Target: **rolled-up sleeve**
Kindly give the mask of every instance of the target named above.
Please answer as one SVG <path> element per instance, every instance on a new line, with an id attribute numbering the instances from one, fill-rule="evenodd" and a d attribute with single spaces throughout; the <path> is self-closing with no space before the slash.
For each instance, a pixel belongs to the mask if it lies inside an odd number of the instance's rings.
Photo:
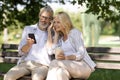
<path id="1" fill-rule="evenodd" d="M 46 47 L 48 54 L 50 55 L 54 54 L 54 51 L 57 45 L 55 44 L 53 44 L 51 48 L 48 48 Z"/>
<path id="2" fill-rule="evenodd" d="M 59 40 L 57 44 L 52 44 L 52 47 L 50 48 L 45 47 L 47 48 L 47 51 L 49 55 L 55 54 L 55 49 L 58 47 L 60 47 L 61 43 L 60 44 L 61 40 Z"/>
<path id="3" fill-rule="evenodd" d="M 18 47 L 19 56 L 20 55 L 24 55 L 24 52 L 21 51 L 21 48 L 26 44 L 27 40 L 28 35 L 27 37 L 28 31 L 27 33 L 28 29 L 28 26 L 26 26 L 23 31 L 22 36 L 22 38 Z"/>
<path id="4" fill-rule="evenodd" d="M 76 56 L 76 60 L 82 60 L 84 58 L 85 52 L 86 49 L 85 49 L 83 40 L 82 33 L 76 29 L 74 30 L 73 31 L 71 35 L 72 39 L 72 44 L 75 50 L 75 53 L 74 53 Z"/>

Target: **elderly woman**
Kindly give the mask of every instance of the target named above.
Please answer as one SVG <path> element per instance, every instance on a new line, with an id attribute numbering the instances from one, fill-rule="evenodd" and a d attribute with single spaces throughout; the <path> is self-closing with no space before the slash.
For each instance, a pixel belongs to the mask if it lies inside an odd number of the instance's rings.
<path id="1" fill-rule="evenodd" d="M 46 80 L 68 80 L 72 78 L 78 78 L 87 79 L 90 75 L 95 69 L 96 64 L 92 61 L 87 52 L 84 46 L 84 43 L 82 37 L 82 33 L 78 30 L 74 28 L 72 23 L 68 14 L 64 12 L 59 12 L 55 17 L 53 22 L 51 26 L 48 30 L 49 35 L 48 36 L 48 45 L 53 47 L 47 52 L 50 54 L 55 54 L 55 58 L 57 58 L 51 62 L 49 66 L 49 69 L 48 74 Z M 53 27 L 54 33 L 54 37 L 52 37 L 51 32 L 52 34 L 51 30 Z"/>

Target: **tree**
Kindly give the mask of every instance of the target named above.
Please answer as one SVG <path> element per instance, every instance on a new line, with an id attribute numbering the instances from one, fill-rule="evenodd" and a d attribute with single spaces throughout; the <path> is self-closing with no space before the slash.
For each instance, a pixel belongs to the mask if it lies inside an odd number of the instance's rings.
<path id="1" fill-rule="evenodd" d="M 86 12 L 87 13 L 91 13 L 99 15 L 98 19 L 99 18 L 100 18 L 111 21 L 115 21 L 119 19 L 120 15 L 120 0 L 0 0 L 0 24 L 1 24 L 0 26 L 1 30 L 5 27 L 6 27 L 12 24 L 16 24 L 15 20 L 17 20 L 23 23 L 25 24 L 23 25 L 27 25 L 33 23 L 34 23 L 39 19 L 36 17 L 38 14 L 39 10 L 41 7 L 46 5 L 47 3 L 45 2 L 58 2 L 64 4 L 67 2 L 69 2 L 73 4 L 78 3 L 80 5 L 82 5 L 84 3 L 88 4 L 86 5 L 88 9 Z M 24 9 L 21 11 L 18 10 L 18 5 L 24 6 Z"/>
<path id="2" fill-rule="evenodd" d="M 74 0 L 70 3 L 76 4 L 74 3 L 77 3 L 81 5 L 84 3 L 88 4 L 85 6 L 89 9 L 85 12 L 88 13 L 90 13 L 99 15 L 98 19 L 99 18 L 101 18 L 108 21 L 108 20 L 112 22 L 118 20 L 119 20 L 120 14 L 120 6 L 119 8 L 120 4 L 120 0 Z"/>
<path id="3" fill-rule="evenodd" d="M 37 18 L 39 11 L 39 9 L 45 5 L 45 2 L 41 0 L 0 0 L 0 15 L 1 13 L 0 18 L 0 25 L 1 23 L 0 28 L 1 28 L 0 30 L 2 30 L 6 27 L 10 26 L 12 24 L 17 26 L 16 21 L 16 20 L 20 22 L 24 23 L 24 25 L 26 25 L 37 22 L 38 20 L 38 16 Z M 19 11 L 18 7 L 20 4 L 21 8 L 22 6 L 24 7 L 22 11 Z"/>
<path id="4" fill-rule="evenodd" d="M 73 3 L 71 4 L 76 4 L 76 3 L 80 5 L 84 5 L 82 4 L 85 3 L 87 8 L 86 13 L 85 11 L 86 15 L 85 13 L 84 18 L 82 18 L 82 23 L 84 39 L 85 39 L 86 46 L 96 46 L 98 42 L 101 28 L 100 24 L 101 26 L 99 19 L 101 19 L 108 22 L 112 22 L 116 23 L 116 22 L 120 21 L 119 16 L 120 18 L 120 0 L 73 0 L 69 2 Z M 96 15 L 97 17 L 97 18 L 95 17 Z M 94 20 L 91 20 L 92 19 Z M 119 30 L 118 31 L 119 33 Z"/>

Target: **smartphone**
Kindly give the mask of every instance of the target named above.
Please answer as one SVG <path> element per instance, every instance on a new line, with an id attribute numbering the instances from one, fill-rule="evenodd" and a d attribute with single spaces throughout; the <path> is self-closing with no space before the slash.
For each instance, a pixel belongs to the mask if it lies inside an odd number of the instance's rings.
<path id="1" fill-rule="evenodd" d="M 32 33 L 30 33 L 28 34 L 29 38 L 34 39 L 34 44 L 36 44 L 36 40 L 34 34 Z"/>

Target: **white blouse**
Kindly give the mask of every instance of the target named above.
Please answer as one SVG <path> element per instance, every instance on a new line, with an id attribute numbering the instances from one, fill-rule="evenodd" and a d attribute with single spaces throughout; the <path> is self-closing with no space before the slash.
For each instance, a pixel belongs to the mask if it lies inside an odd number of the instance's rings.
<path id="1" fill-rule="evenodd" d="M 82 34 L 80 31 L 74 28 L 74 29 L 71 30 L 68 36 L 68 38 L 64 43 L 61 38 L 58 42 L 58 44 L 54 45 L 51 50 L 50 53 L 54 53 L 53 52 L 56 47 L 60 47 L 65 51 L 65 55 L 69 55 L 72 54 L 76 55 L 76 60 L 83 60 L 90 66 L 93 71 L 94 71 L 94 68 L 96 65 L 90 57 L 87 52 L 85 46 L 84 48 L 84 44 Z"/>
<path id="2" fill-rule="evenodd" d="M 71 44 L 69 39 L 68 39 L 65 41 L 62 40 L 61 48 L 64 52 L 64 54 L 65 56 L 72 55 L 72 54 L 75 55 L 75 51 Z"/>

